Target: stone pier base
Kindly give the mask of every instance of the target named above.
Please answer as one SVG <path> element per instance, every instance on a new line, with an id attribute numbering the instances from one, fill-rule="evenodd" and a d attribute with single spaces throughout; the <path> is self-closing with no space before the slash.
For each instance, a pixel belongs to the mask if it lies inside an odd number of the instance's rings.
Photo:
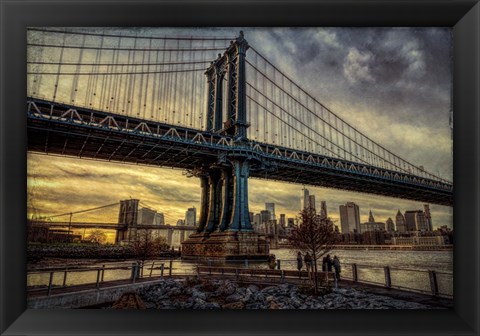
<path id="1" fill-rule="evenodd" d="M 186 240 L 182 244 L 182 258 L 189 259 L 222 259 L 226 260 L 245 259 L 267 260 L 269 253 L 269 247 L 266 239 L 262 236 L 254 232 L 230 231 L 223 231 L 225 232 L 203 233 L 193 234 Z"/>

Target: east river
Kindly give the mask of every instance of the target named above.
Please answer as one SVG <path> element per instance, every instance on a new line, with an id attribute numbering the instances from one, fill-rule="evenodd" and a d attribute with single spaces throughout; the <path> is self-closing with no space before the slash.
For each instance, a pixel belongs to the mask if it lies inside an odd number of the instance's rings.
<path id="1" fill-rule="evenodd" d="M 329 253 L 332 257 L 336 254 L 340 259 L 342 267 L 341 276 L 346 279 L 352 279 L 352 263 L 357 265 L 358 279 L 362 281 L 381 285 L 385 284 L 385 265 L 390 267 L 391 280 L 394 287 L 412 289 L 425 292 L 429 292 L 431 288 L 429 271 L 435 271 L 440 294 L 449 296 L 453 296 L 453 251 L 415 251 L 381 250 L 334 250 Z M 280 262 L 281 269 L 297 269 L 296 252 L 288 249 L 275 249 L 271 251 Z M 96 281 L 97 271 L 83 271 L 68 274 L 65 285 L 72 285 Z M 172 262 L 172 275 L 193 274 L 195 269 L 195 263 L 190 261 L 184 261 L 177 259 Z M 28 275 L 27 286 L 47 285 L 49 280 L 49 273 L 33 273 Z M 155 267 L 151 271 L 151 262 L 147 264 L 144 275 L 159 275 L 161 271 L 160 265 L 164 263 L 164 274 L 168 275 L 170 260 L 155 260 Z M 117 269 L 115 270 L 105 270 L 104 275 L 104 281 L 129 278 L 131 270 L 125 269 Z M 263 262 L 250 262 L 240 261 L 235 263 L 228 263 L 228 266 L 267 268 L 267 264 Z M 115 262 L 109 263 L 92 261 L 86 268 L 105 266 L 109 267 L 119 266 L 123 263 Z M 53 285 L 62 285 L 64 278 L 63 271 L 54 272 Z M 65 258 L 65 266 L 72 270 L 76 267 Z M 218 263 L 210 263 L 214 266 Z"/>

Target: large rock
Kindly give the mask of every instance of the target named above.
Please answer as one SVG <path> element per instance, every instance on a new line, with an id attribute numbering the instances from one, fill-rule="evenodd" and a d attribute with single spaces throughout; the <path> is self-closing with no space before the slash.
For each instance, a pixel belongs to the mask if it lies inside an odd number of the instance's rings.
<path id="1" fill-rule="evenodd" d="M 238 293 L 233 293 L 235 294 L 230 295 L 225 298 L 225 302 L 230 303 L 234 302 L 243 301 L 244 296 Z"/>
<path id="2" fill-rule="evenodd" d="M 206 294 L 202 292 L 197 289 L 193 289 L 192 292 L 192 298 L 197 299 L 197 298 L 202 300 L 206 300 L 207 296 Z"/>
<path id="3" fill-rule="evenodd" d="M 237 284 L 230 281 L 226 281 L 222 284 L 220 284 L 220 285 L 216 291 L 216 293 L 223 295 L 227 295 L 225 296 L 231 295 L 235 293 L 237 289 Z"/>

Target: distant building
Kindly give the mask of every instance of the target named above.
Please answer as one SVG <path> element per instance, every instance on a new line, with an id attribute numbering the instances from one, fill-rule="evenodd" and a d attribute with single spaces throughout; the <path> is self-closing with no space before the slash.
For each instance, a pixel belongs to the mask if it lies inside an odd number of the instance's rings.
<path id="1" fill-rule="evenodd" d="M 165 223 L 164 214 L 162 213 L 156 213 L 154 219 L 154 225 L 165 225 Z"/>
<path id="2" fill-rule="evenodd" d="M 443 237 L 441 236 L 429 236 L 425 237 L 419 236 L 413 236 L 409 237 L 392 237 L 392 244 L 395 245 L 411 245 L 434 246 L 441 246 L 445 245 L 445 241 Z"/>
<path id="3" fill-rule="evenodd" d="M 138 210 L 137 219 L 137 224 L 142 225 L 153 225 L 154 223 L 155 216 L 157 212 L 154 210 L 147 208 L 142 208 Z"/>
<path id="4" fill-rule="evenodd" d="M 259 229 L 262 222 L 261 218 L 261 214 L 256 214 L 253 216 L 253 220 L 252 224 L 254 227 L 257 232 L 258 230 Z"/>
<path id="5" fill-rule="evenodd" d="M 317 209 L 315 205 L 315 195 L 312 195 L 308 196 L 308 207 L 310 210 L 317 211 Z"/>
<path id="6" fill-rule="evenodd" d="M 427 227 L 428 227 L 428 231 L 433 231 L 433 228 L 431 215 L 430 211 L 429 206 L 428 204 L 424 204 L 424 211 Z"/>
<path id="7" fill-rule="evenodd" d="M 352 202 L 348 202 L 344 205 L 340 205 L 340 215 L 341 229 L 342 233 L 356 232 L 360 233 L 360 221 L 359 206 Z"/>
<path id="8" fill-rule="evenodd" d="M 386 222 L 386 231 L 390 232 L 394 232 L 395 230 L 394 222 L 393 222 L 392 218 L 389 217 Z"/>
<path id="9" fill-rule="evenodd" d="M 369 221 L 361 224 L 361 233 L 372 231 L 385 231 L 385 223 L 381 222 L 376 222 L 371 210 L 370 209 L 369 216 Z"/>
<path id="10" fill-rule="evenodd" d="M 79 234 L 74 234 L 73 231 L 64 229 L 50 229 L 49 232 L 48 238 L 48 242 L 53 243 L 65 243 L 80 242 L 82 238 L 83 237 Z"/>
<path id="11" fill-rule="evenodd" d="M 295 226 L 295 219 L 293 218 L 288 218 L 287 221 L 287 227 L 292 228 Z"/>
<path id="12" fill-rule="evenodd" d="M 406 230 L 410 232 L 413 231 L 429 231 L 428 226 L 426 220 L 425 213 L 421 210 L 410 210 L 405 212 L 405 216 Z"/>
<path id="13" fill-rule="evenodd" d="M 188 208 L 185 214 L 185 225 L 188 226 L 195 226 L 196 224 L 196 208 L 194 207 L 190 208 Z"/>
<path id="14" fill-rule="evenodd" d="M 261 224 L 263 224 L 267 222 L 267 221 L 271 219 L 271 215 L 270 211 L 266 210 L 262 210 L 260 213 L 261 217 Z"/>
<path id="15" fill-rule="evenodd" d="M 385 234 L 384 230 L 370 230 L 368 231 L 362 232 L 361 236 L 362 244 L 369 245 L 381 245 L 385 244 Z"/>
<path id="16" fill-rule="evenodd" d="M 253 212 L 249 212 L 249 218 L 251 223 L 253 224 L 254 220 L 254 213 Z"/>
<path id="17" fill-rule="evenodd" d="M 265 210 L 269 211 L 270 213 L 270 220 L 276 219 L 275 210 L 275 203 L 265 203 Z"/>
<path id="18" fill-rule="evenodd" d="M 309 190 L 304 188 L 303 191 L 303 197 L 301 203 L 301 209 L 302 211 L 308 208 L 310 203 L 309 202 Z"/>
<path id="19" fill-rule="evenodd" d="M 399 208 L 397 214 L 395 217 L 395 226 L 397 230 L 397 232 L 402 233 L 408 232 L 407 231 L 407 227 L 405 224 L 405 216 L 403 216 Z"/>
<path id="20" fill-rule="evenodd" d="M 278 236 L 279 230 L 278 231 L 277 221 L 275 220 L 268 220 L 265 224 L 266 230 L 266 234 L 271 234 L 277 236 Z"/>
<path id="21" fill-rule="evenodd" d="M 320 215 L 323 217 L 328 217 L 328 213 L 327 208 L 326 201 L 321 201 L 321 206 Z"/>
<path id="22" fill-rule="evenodd" d="M 284 214 L 280 214 L 280 216 L 279 225 L 284 228 L 285 228 L 287 223 L 286 222 L 286 215 Z"/>

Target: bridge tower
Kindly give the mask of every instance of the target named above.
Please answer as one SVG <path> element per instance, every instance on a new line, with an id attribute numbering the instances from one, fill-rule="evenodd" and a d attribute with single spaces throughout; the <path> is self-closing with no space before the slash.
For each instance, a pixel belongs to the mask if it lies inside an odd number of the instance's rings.
<path id="1" fill-rule="evenodd" d="M 121 200 L 120 203 L 118 223 L 119 227 L 116 232 L 115 243 L 118 244 L 122 241 L 126 240 L 130 240 L 136 236 L 136 231 L 138 210 L 139 200 L 137 199 Z"/>
<path id="2" fill-rule="evenodd" d="M 247 120 L 246 101 L 246 72 L 245 63 L 246 53 L 249 47 L 241 31 L 239 37 L 232 41 L 223 55 L 219 54 L 217 59 L 211 63 L 206 72 L 208 87 L 206 129 L 213 133 L 219 133 L 229 136 L 234 145 L 229 154 L 219 156 L 215 164 L 198 168 L 191 173 L 200 178 L 201 190 L 201 208 L 197 233 L 190 236 L 182 245 L 182 257 L 189 258 L 206 258 L 217 257 L 226 259 L 245 258 L 266 258 L 269 252 L 266 240 L 254 232 L 250 220 L 248 202 L 248 179 L 250 170 L 262 165 L 250 148 L 247 132 L 249 125 Z M 227 102 L 223 101 L 226 96 Z"/>

